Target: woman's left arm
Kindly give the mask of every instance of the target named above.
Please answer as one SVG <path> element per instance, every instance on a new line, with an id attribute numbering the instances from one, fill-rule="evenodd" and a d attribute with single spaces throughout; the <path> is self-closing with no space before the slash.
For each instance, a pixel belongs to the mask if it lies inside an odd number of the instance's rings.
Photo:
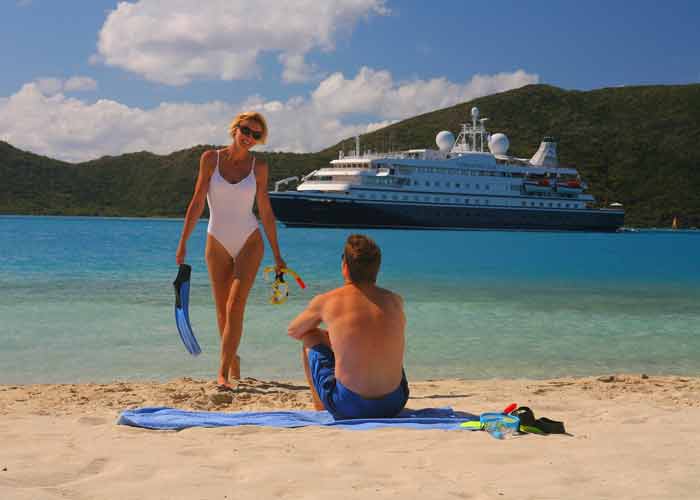
<path id="1" fill-rule="evenodd" d="M 267 162 L 259 158 L 255 165 L 256 193 L 256 198 L 258 210 L 263 227 L 273 253 L 277 270 L 287 266 L 281 255 L 277 239 L 276 220 L 270 202 L 267 189 L 269 168 Z"/>

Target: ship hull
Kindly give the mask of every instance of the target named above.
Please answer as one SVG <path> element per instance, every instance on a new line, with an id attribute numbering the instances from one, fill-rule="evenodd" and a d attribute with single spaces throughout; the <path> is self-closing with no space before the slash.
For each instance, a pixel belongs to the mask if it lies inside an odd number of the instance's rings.
<path id="1" fill-rule="evenodd" d="M 271 192 L 269 196 L 276 218 L 289 227 L 324 227 L 418 229 L 493 229 L 615 232 L 624 224 L 624 212 L 620 210 L 596 209 L 574 209 L 570 210 L 476 206 L 419 204 L 410 203 L 359 201 L 329 197 L 300 195 L 296 192 Z"/>

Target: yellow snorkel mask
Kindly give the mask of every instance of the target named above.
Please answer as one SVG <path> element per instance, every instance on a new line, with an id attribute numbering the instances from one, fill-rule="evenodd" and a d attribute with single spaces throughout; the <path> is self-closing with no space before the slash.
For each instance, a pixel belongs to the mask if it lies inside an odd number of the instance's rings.
<path id="1" fill-rule="evenodd" d="M 306 285 L 296 272 L 288 268 L 281 268 L 278 273 L 273 265 L 263 268 L 264 279 L 269 282 L 272 281 L 272 275 L 274 274 L 275 278 L 272 284 L 269 302 L 274 305 L 280 305 L 286 302 L 288 298 L 288 285 L 284 279 L 284 273 L 288 274 L 294 277 L 300 288 L 305 289 Z"/>

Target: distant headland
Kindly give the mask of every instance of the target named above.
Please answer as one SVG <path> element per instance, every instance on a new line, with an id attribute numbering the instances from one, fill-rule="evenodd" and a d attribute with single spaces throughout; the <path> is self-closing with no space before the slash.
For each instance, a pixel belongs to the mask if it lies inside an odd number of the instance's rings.
<path id="1" fill-rule="evenodd" d="M 603 204 L 618 202 L 625 206 L 626 225 L 638 227 L 671 227 L 674 217 L 678 227 L 700 227 L 700 84 L 672 86 L 644 86 L 609 88 L 587 91 L 570 91 L 546 85 L 533 85 L 481 98 L 411 118 L 361 136 L 363 148 L 381 151 L 433 146 L 436 130 L 458 131 L 474 105 L 490 118 L 489 129 L 494 132 L 505 132 L 511 140 L 511 153 L 524 156 L 535 149 L 543 136 L 552 135 L 559 141 L 559 163 L 576 167 L 590 186 L 589 191 Z M 17 214 L 181 217 L 184 213 L 197 175 L 199 155 L 210 145 L 199 145 L 163 156 L 145 152 L 131 153 L 72 164 L 27 152 L 0 140 L 0 213 Z M 354 148 L 354 140 L 350 139 L 315 153 L 261 152 L 271 167 L 270 185 L 281 178 L 302 175 L 324 165 L 342 149 Z"/>

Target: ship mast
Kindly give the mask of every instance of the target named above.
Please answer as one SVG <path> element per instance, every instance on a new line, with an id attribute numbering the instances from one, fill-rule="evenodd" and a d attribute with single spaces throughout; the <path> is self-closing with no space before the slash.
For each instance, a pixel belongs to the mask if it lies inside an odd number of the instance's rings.
<path id="1" fill-rule="evenodd" d="M 484 123 L 488 118 L 479 118 L 480 115 L 478 107 L 472 107 L 471 112 L 472 124 L 463 124 L 460 132 L 450 152 L 455 153 L 484 152 L 484 136 L 486 136 L 486 142 L 488 142 L 488 135 L 485 128 Z"/>

